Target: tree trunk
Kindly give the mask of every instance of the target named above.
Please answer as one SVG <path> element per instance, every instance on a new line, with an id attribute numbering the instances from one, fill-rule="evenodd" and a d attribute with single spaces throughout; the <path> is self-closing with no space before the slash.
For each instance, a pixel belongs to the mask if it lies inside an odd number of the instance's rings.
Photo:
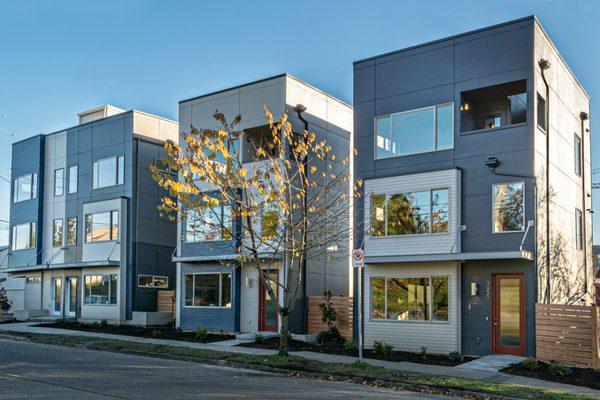
<path id="1" fill-rule="evenodd" d="M 282 356 L 288 356 L 288 315 L 280 314 L 281 328 L 280 332 L 279 355 Z"/>

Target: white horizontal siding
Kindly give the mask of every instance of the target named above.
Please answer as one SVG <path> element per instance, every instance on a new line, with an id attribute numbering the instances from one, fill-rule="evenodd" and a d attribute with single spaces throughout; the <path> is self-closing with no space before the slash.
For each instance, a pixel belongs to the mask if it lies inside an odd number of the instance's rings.
<path id="1" fill-rule="evenodd" d="M 454 262 L 447 262 L 443 263 L 412 264 L 402 265 L 366 265 L 364 281 L 364 313 L 364 343 L 366 348 L 372 348 L 374 341 L 383 341 L 394 346 L 398 350 L 417 352 L 421 351 L 421 346 L 426 346 L 429 353 L 444 354 L 461 350 L 460 331 L 460 301 L 459 264 Z M 370 278 L 375 277 L 428 277 L 430 276 L 448 276 L 449 312 L 449 322 L 443 322 L 376 320 L 370 320 Z"/>
<path id="2" fill-rule="evenodd" d="M 460 171 L 456 169 L 447 170 L 366 180 L 365 185 L 364 209 L 365 221 L 365 255 L 370 256 L 383 256 L 425 254 L 460 253 L 460 237 L 459 233 L 460 221 Z M 370 229 L 370 201 L 371 193 L 379 194 L 388 193 L 404 193 L 429 190 L 437 188 L 448 188 L 449 214 L 449 230 L 447 234 L 418 235 L 411 235 L 387 237 L 371 237 L 368 233 Z"/>

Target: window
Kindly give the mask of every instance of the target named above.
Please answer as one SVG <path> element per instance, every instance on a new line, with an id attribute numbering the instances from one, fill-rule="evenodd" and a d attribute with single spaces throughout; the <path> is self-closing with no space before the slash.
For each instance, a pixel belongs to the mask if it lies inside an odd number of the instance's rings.
<path id="1" fill-rule="evenodd" d="M 36 222 L 29 222 L 22 224 L 16 225 L 12 227 L 12 250 L 18 250 L 34 248 L 36 245 Z"/>
<path id="2" fill-rule="evenodd" d="M 453 134 L 454 120 L 453 103 L 419 109 L 375 118 L 376 140 L 376 159 L 380 159 L 453 148 Z"/>
<path id="3" fill-rule="evenodd" d="M 68 192 L 69 194 L 76 193 L 78 190 L 78 166 L 77 165 L 69 167 L 69 179 Z"/>
<path id="4" fill-rule="evenodd" d="M 87 214 L 85 217 L 85 227 L 86 243 L 102 242 L 107 241 L 115 241 L 119 239 L 119 211 L 111 211 L 107 212 L 92 214 Z"/>
<path id="5" fill-rule="evenodd" d="M 231 308 L 231 273 L 214 273 L 212 274 L 185 274 L 185 306 L 194 307 L 218 307 Z"/>
<path id="6" fill-rule="evenodd" d="M 412 277 L 408 278 L 392 277 L 373 277 L 371 281 L 370 289 L 371 309 L 371 319 L 406 321 L 448 321 L 448 277 Z"/>
<path id="7" fill-rule="evenodd" d="M 13 202 L 15 203 L 36 198 L 37 196 L 37 173 L 32 173 L 13 179 Z"/>
<path id="8" fill-rule="evenodd" d="M 581 176 L 582 170 L 582 142 L 578 135 L 576 134 L 575 133 L 574 140 L 574 165 L 575 173 L 579 176 Z"/>
<path id="9" fill-rule="evenodd" d="M 117 305 L 118 277 L 115 273 L 109 275 L 87 275 L 84 279 L 84 304 L 101 305 Z"/>
<path id="10" fill-rule="evenodd" d="M 504 232 L 509 232 L 522 231 L 524 228 L 525 217 L 524 212 L 524 182 L 517 182 L 513 183 L 493 184 L 493 233 Z"/>
<path id="11" fill-rule="evenodd" d="M 63 243 L 63 220 L 61 219 L 54 219 L 53 222 L 53 226 L 52 243 L 53 247 L 62 247 Z"/>
<path id="12" fill-rule="evenodd" d="M 124 156 L 119 156 L 117 157 L 112 157 L 99 160 L 93 162 L 92 171 L 92 183 L 94 189 L 124 184 Z"/>
<path id="13" fill-rule="evenodd" d="M 547 126 L 546 115 L 547 117 L 546 101 L 544 97 L 540 94 L 538 92 L 537 97 L 537 126 L 545 132 L 547 130 Z"/>
<path id="14" fill-rule="evenodd" d="M 575 213 L 576 221 L 576 248 L 579 250 L 583 249 L 583 244 L 584 246 L 583 239 L 582 229 L 583 227 L 583 216 L 582 211 L 578 210 L 577 208 Z"/>
<path id="15" fill-rule="evenodd" d="M 26 277 L 26 283 L 28 284 L 32 284 L 41 283 L 41 277 L 39 276 L 28 276 L 30 277 Z"/>
<path id="16" fill-rule="evenodd" d="M 64 192 L 64 169 L 60 168 L 62 169 L 56 169 L 54 172 L 54 196 L 62 196 Z"/>
<path id="17" fill-rule="evenodd" d="M 188 211 L 186 219 L 186 232 L 185 236 L 187 242 L 192 242 L 209 241 L 230 239 L 232 229 L 231 210 L 231 206 L 221 206 L 207 207 L 201 209 Z"/>
<path id="18" fill-rule="evenodd" d="M 448 188 L 441 188 L 426 191 L 390 194 L 371 194 L 371 236 L 390 236 L 447 233 L 449 229 Z"/>
<path id="19" fill-rule="evenodd" d="M 138 277 L 138 287 L 155 288 L 168 288 L 168 277 L 163 276 L 143 275 L 141 273 Z"/>
<path id="20" fill-rule="evenodd" d="M 75 217 L 70 217 L 68 218 L 67 219 L 67 231 L 66 229 L 67 243 L 65 243 L 69 246 L 73 246 L 77 244 L 77 218 Z"/>
<path id="21" fill-rule="evenodd" d="M 267 240 L 275 238 L 277 236 L 279 229 L 279 213 L 278 209 L 274 203 L 268 203 L 263 206 L 261 220 L 261 232 L 262 240 Z"/>
<path id="22" fill-rule="evenodd" d="M 527 123 L 527 104 L 528 100 L 526 84 L 526 80 L 521 80 L 465 91 L 461 93 L 461 132 L 466 132 L 485 129 L 495 129 L 516 124 Z"/>

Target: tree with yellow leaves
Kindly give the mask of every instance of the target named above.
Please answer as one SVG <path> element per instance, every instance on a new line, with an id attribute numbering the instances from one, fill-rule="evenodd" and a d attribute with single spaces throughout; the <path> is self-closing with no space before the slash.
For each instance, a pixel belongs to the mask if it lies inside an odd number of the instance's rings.
<path id="1" fill-rule="evenodd" d="M 344 149 L 334 148 L 323 139 L 308 131 L 295 132 L 285 112 L 277 121 L 265 106 L 266 123 L 260 135 L 250 135 L 237 127 L 242 119 L 239 115 L 229 123 L 221 112 L 214 113 L 222 128 L 212 130 L 191 128 L 191 132 L 182 134 L 180 144 L 170 141 L 165 144 L 167 155 L 160 166 L 152 166 L 154 178 L 160 186 L 168 190 L 170 197 L 162 198 L 160 210 L 174 218 L 178 218 L 198 230 L 200 237 L 209 238 L 216 233 L 235 244 L 236 252 L 235 263 L 243 268 L 254 268 L 270 298 L 275 299 L 274 306 L 279 317 L 280 331 L 280 355 L 288 355 L 288 317 L 293 311 L 305 277 L 306 259 L 323 259 L 329 247 L 339 249 L 340 257 L 348 257 L 351 234 L 350 211 L 353 197 L 358 195 L 361 182 L 352 182 L 351 161 L 355 153 L 348 147 Z M 276 268 L 282 272 L 281 279 L 274 279 L 271 271 Z M 240 154 L 239 145 L 241 138 L 246 138 L 244 154 Z M 177 175 L 167 172 L 177 170 Z"/>

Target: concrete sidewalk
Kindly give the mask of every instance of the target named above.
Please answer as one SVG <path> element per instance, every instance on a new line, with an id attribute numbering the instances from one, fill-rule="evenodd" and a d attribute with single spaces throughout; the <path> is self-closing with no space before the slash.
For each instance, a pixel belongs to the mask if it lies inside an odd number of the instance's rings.
<path id="1" fill-rule="evenodd" d="M 477 370 L 477 364 L 466 367 L 464 365 L 453 367 L 403 362 L 398 362 L 370 359 L 365 359 L 369 364 L 401 372 L 408 372 L 433 375 L 448 376 L 499 383 L 512 384 L 562 391 L 574 394 L 580 394 L 600 398 L 600 391 L 588 388 L 505 374 L 498 372 L 486 367 Z M 143 343 L 219 351 L 244 354 L 265 355 L 274 355 L 278 351 L 236 346 L 252 340 L 232 340 L 209 343 L 199 343 L 111 334 L 52 328 L 38 327 L 36 323 L 26 322 L 20 323 L 0 324 L 0 333 L 10 331 L 40 334 L 57 334 L 69 336 L 79 336 L 119 340 L 138 343 Z M 347 364 L 356 362 L 358 358 L 347 356 L 304 351 L 302 352 L 289 352 L 291 354 L 317 361 L 332 363 L 343 363 Z"/>

